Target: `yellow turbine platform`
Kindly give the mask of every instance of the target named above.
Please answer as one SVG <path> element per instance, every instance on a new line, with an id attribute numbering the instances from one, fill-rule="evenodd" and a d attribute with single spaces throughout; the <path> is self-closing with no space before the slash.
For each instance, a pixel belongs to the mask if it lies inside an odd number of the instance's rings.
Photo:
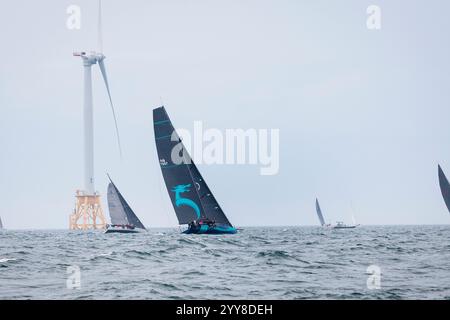
<path id="1" fill-rule="evenodd" d="M 81 230 L 102 229 L 106 229 L 106 221 L 103 213 L 100 196 L 97 192 L 93 195 L 87 195 L 83 192 L 77 189 L 76 196 L 76 201 L 75 208 L 73 212 L 70 216 L 70 230 Z"/>

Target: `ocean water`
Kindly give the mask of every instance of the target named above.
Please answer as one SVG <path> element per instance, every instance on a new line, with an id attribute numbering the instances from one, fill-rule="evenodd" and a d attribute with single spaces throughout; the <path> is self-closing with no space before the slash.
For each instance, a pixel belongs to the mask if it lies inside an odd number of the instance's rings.
<path id="1" fill-rule="evenodd" d="M 45 231 L 0 231 L 0 299 L 450 299 L 450 226 L 364 226 L 351 230 L 326 230 L 316 227 L 246 228 L 236 235 L 185 235 L 174 229 L 153 229 L 143 234 L 105 234 L 101 232 Z M 379 267 L 382 274 L 370 275 L 367 268 L 372 265 Z M 76 268 L 79 268 L 79 288 L 67 288 L 78 285 Z"/>

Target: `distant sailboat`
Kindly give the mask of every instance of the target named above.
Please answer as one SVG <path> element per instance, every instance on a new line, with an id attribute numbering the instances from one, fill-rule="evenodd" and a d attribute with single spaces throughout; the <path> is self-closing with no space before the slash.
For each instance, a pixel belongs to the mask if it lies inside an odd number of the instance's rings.
<path id="1" fill-rule="evenodd" d="M 136 233 L 140 230 L 146 230 L 145 226 L 141 222 L 128 204 L 115 185 L 110 178 L 110 182 L 108 186 L 107 199 L 108 201 L 109 213 L 111 220 L 111 225 L 107 225 L 106 233 Z"/>
<path id="2" fill-rule="evenodd" d="M 335 225 L 327 224 L 326 224 L 320 207 L 318 199 L 316 197 L 316 211 L 320 221 L 322 227 L 326 227 L 334 229 L 352 229 L 357 227 L 358 226 L 355 222 L 354 218 L 352 215 L 353 221 L 353 225 L 347 225 L 342 222 L 338 221 Z"/>
<path id="3" fill-rule="evenodd" d="M 438 165 L 438 174 L 440 187 L 443 198 L 448 210 L 450 211 L 450 186 L 449 182 L 444 173 L 440 165 Z"/>
<path id="4" fill-rule="evenodd" d="M 238 232 L 229 221 L 185 148 L 173 126 L 164 107 L 153 109 L 153 114 L 155 138 L 159 161 L 165 183 L 172 203 L 180 225 L 188 224 L 189 228 L 183 233 L 208 234 L 230 234 Z M 175 163 L 172 158 L 172 154 L 180 156 Z"/>
<path id="5" fill-rule="evenodd" d="M 0 216 L 0 230 L 4 229 L 3 228 L 3 224 Z"/>
<path id="6" fill-rule="evenodd" d="M 325 222 L 320 206 L 318 199 L 316 197 L 316 211 L 320 222 L 322 227 L 324 227 L 328 225 Z"/>
<path id="7" fill-rule="evenodd" d="M 353 225 L 357 226 L 355 225 L 357 225 L 356 220 L 353 214 L 352 215 L 352 221 Z"/>
<path id="8" fill-rule="evenodd" d="M 357 227 L 357 225 L 346 225 L 344 222 L 338 221 L 336 224 L 331 226 L 332 229 L 352 229 Z"/>

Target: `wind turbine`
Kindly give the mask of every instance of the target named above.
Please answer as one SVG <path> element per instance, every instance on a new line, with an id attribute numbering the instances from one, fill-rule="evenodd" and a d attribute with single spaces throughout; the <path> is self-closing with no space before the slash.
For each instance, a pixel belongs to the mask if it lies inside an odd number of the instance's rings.
<path id="1" fill-rule="evenodd" d="M 72 55 L 82 59 L 84 74 L 84 107 L 83 111 L 84 115 L 84 191 L 76 191 L 76 205 L 74 211 L 70 217 L 70 229 L 100 229 L 105 228 L 106 223 L 101 206 L 100 194 L 95 191 L 94 166 L 94 132 L 93 109 L 92 84 L 92 66 L 98 64 L 105 84 L 114 120 L 120 156 L 122 154 L 119 134 L 116 116 L 110 90 L 104 61 L 106 57 L 102 52 L 101 7 L 101 0 L 99 0 L 98 31 L 98 52 L 76 52 Z M 98 223 L 97 219 L 101 220 Z"/>

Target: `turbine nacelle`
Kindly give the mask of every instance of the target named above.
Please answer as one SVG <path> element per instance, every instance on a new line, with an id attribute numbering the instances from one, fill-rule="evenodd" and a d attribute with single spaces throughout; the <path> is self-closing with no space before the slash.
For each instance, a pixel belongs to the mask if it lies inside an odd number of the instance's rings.
<path id="1" fill-rule="evenodd" d="M 74 51 L 73 56 L 80 57 L 83 59 L 84 64 L 89 65 L 91 65 L 102 62 L 105 58 L 105 56 L 101 53 L 99 53 L 91 51 L 92 52 L 86 53 L 88 52 L 75 52 Z"/>

